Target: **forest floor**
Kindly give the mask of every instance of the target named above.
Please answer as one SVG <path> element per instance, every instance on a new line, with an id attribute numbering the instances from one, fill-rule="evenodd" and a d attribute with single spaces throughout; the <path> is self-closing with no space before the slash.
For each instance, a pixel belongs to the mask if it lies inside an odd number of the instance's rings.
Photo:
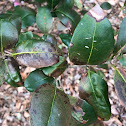
<path id="1" fill-rule="evenodd" d="M 29 92 L 23 87 L 14 88 L 7 84 L 3 84 L 0 88 L 0 126 L 30 126 L 29 121 L 29 111 L 30 105 L 31 93 Z M 105 121 L 102 125 L 113 126 L 126 126 L 126 108 L 123 107 L 119 101 L 119 100 L 115 91 L 114 84 L 114 79 L 113 81 L 114 74 L 113 70 L 110 66 L 108 70 L 103 70 L 105 73 L 105 80 L 107 80 L 107 82 L 109 89 L 109 100 L 111 104 L 111 113 L 112 113 L 111 117 L 109 121 Z M 65 92 L 66 93 L 73 96 L 78 96 L 78 85 L 81 79 L 81 78 L 85 76 L 86 70 L 83 66 L 76 66 L 68 68 L 67 68 L 63 74 L 58 78 L 60 81 L 62 85 Z M 119 30 L 119 27 L 122 20 L 126 14 L 122 12 L 121 8 L 124 4 L 124 0 L 97 0 L 100 2 L 108 1 L 112 4 L 112 8 L 108 11 L 105 11 L 109 14 L 107 16 L 109 20 L 112 24 L 114 30 L 117 31 Z M 0 13 L 4 13 L 8 10 L 13 8 L 13 5 L 12 0 L 0 0 Z M 33 70 L 32 68 L 27 67 L 22 70 L 21 74 L 24 79 L 26 78 L 29 72 Z M 28 27 L 28 31 L 37 32 L 40 36 L 42 35 L 40 31 L 36 28 L 36 25 L 35 25 Z M 88 6 L 91 7 L 89 3 L 94 0 L 85 0 L 84 6 Z M 34 9 L 35 9 L 35 6 L 31 4 L 23 3 L 22 2 L 23 5 L 28 6 Z M 66 54 L 68 50 L 66 49 L 68 48 L 63 48 L 64 55 L 65 54 Z M 61 43 L 59 39 L 57 37 L 58 42 Z M 73 64 L 69 62 L 70 65 Z M 116 35 L 115 38 L 117 37 Z"/>

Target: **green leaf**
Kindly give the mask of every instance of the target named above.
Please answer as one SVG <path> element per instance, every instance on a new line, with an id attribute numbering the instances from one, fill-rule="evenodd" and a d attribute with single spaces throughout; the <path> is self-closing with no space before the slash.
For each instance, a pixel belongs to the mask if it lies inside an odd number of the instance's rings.
<path id="1" fill-rule="evenodd" d="M 15 6 L 15 9 L 13 13 L 15 13 L 15 15 L 19 15 L 17 16 L 21 17 L 22 21 L 22 26 L 20 27 L 24 28 L 30 26 L 35 23 L 36 19 L 35 16 L 36 14 L 34 10 L 30 8 L 26 7 L 21 7 L 17 6 L 16 8 Z"/>
<path id="2" fill-rule="evenodd" d="M 15 16 L 11 18 L 10 21 L 17 29 L 18 31 L 18 35 L 20 33 L 21 29 L 21 18 L 17 16 Z"/>
<path id="3" fill-rule="evenodd" d="M 25 32 L 19 35 L 18 42 L 17 42 L 15 47 L 21 43 L 22 42 L 33 38 L 33 35 L 31 31 L 27 32 Z"/>
<path id="4" fill-rule="evenodd" d="M 48 6 L 48 7 L 52 9 L 56 7 L 60 2 L 62 0 L 47 0 Z"/>
<path id="5" fill-rule="evenodd" d="M 36 20 L 35 17 L 35 15 L 32 15 L 30 14 L 26 16 L 22 19 L 22 28 L 24 28 L 30 26 L 34 24 Z"/>
<path id="6" fill-rule="evenodd" d="M 43 40 L 51 43 L 55 45 L 56 47 L 57 45 L 57 41 L 55 37 L 56 36 L 54 36 L 50 34 L 46 35 L 43 35 L 42 38 Z"/>
<path id="7" fill-rule="evenodd" d="M 126 66 L 126 60 L 125 56 L 122 56 L 120 60 L 119 61 L 119 62 L 123 67 Z"/>
<path id="8" fill-rule="evenodd" d="M 0 51 L 3 52 L 3 49 L 8 49 L 13 48 L 18 39 L 18 32 L 16 28 L 13 24 L 8 21 L 0 20 Z"/>
<path id="9" fill-rule="evenodd" d="M 12 56 L 17 56 L 15 57 L 16 59 L 19 63 L 20 64 L 31 67 L 38 68 L 46 67 L 51 66 L 57 63 L 59 59 L 59 53 L 57 51 L 57 47 L 56 47 L 52 44 L 51 43 L 40 40 L 39 40 L 31 39 L 33 40 L 28 40 L 24 42 L 21 42 L 15 49 L 14 54 L 13 52 Z"/>
<path id="10" fill-rule="evenodd" d="M 60 5 L 61 6 L 63 6 L 67 8 L 72 8 L 74 5 L 74 0 L 63 0 Z"/>
<path id="11" fill-rule="evenodd" d="M 93 8 L 86 14 L 84 16 L 79 23 L 73 34 L 69 50 L 69 57 L 72 62 L 77 65 L 79 64 L 82 65 L 88 64 L 92 65 L 96 65 L 104 62 L 108 59 L 112 52 L 114 47 L 114 35 L 112 27 L 110 23 L 106 17 L 105 19 L 105 15 L 103 11 L 100 7 L 101 6 L 97 5 Z"/>
<path id="12" fill-rule="evenodd" d="M 42 70 L 44 73 L 45 74 L 48 76 L 57 77 L 61 75 L 65 70 L 67 67 L 67 62 L 64 57 L 60 56 L 59 57 L 59 62 L 56 64 L 52 66 L 42 68 Z"/>
<path id="13" fill-rule="evenodd" d="M 73 106 L 72 116 L 78 121 L 82 124 L 84 125 L 82 126 L 88 126 L 93 123 L 96 122 L 97 118 L 96 114 L 92 106 L 86 102 L 86 101 L 79 98 L 75 98 L 71 96 L 69 96 L 70 102 Z"/>
<path id="14" fill-rule="evenodd" d="M 19 87 L 18 82 L 22 82 L 22 81 L 19 69 L 18 63 L 12 58 L 8 58 L 4 60 L 4 64 L 5 74 L 4 72 L 5 81 L 9 84 L 14 87 Z"/>
<path id="15" fill-rule="evenodd" d="M 17 28 L 18 32 L 19 33 L 20 33 L 21 27 L 21 18 L 18 16 L 14 14 L 1 14 L 0 17 L 0 19 L 3 19 L 10 22 Z"/>
<path id="16" fill-rule="evenodd" d="M 28 40 L 33 39 L 41 40 L 43 39 L 39 36 L 35 34 L 34 34 L 30 31 L 28 32 L 24 32 L 19 35 L 18 41 L 15 46 L 16 47 L 17 46 L 22 42 L 24 42 Z"/>
<path id="17" fill-rule="evenodd" d="M 44 84 L 38 88 L 33 94 L 31 102 L 30 114 L 31 122 L 31 126 L 54 126 L 52 125 L 59 126 L 69 126 L 69 122 L 71 117 L 71 106 L 69 100 L 67 96 L 64 92 L 49 84 Z"/>
<path id="18" fill-rule="evenodd" d="M 102 68 L 108 70 L 109 68 L 108 64 L 101 64 L 97 66 L 99 67 L 97 68 Z"/>
<path id="19" fill-rule="evenodd" d="M 125 38 L 126 34 L 126 17 L 125 17 L 122 22 L 120 26 L 120 28 L 118 34 L 117 40 L 115 44 L 114 53 L 115 55 L 126 43 L 126 36 Z"/>
<path id="20" fill-rule="evenodd" d="M 81 10 L 82 10 L 83 6 L 82 0 L 74 0 L 75 5 Z"/>
<path id="21" fill-rule="evenodd" d="M 69 126 L 84 126 L 84 124 L 83 124 L 78 121 L 72 116 L 70 121 Z"/>
<path id="22" fill-rule="evenodd" d="M 35 2 L 42 3 L 46 1 L 47 0 L 35 0 Z"/>
<path id="23" fill-rule="evenodd" d="M 56 11 L 57 16 L 60 20 L 66 27 L 70 26 L 71 27 L 72 25 L 72 30 L 73 32 L 79 22 L 80 21 L 80 17 L 77 12 L 70 8 L 65 8 L 64 6 L 60 6 L 62 7 L 59 7 Z"/>
<path id="24" fill-rule="evenodd" d="M 107 2 L 105 2 L 101 4 L 101 8 L 105 10 L 107 10 L 111 9 L 111 4 Z"/>
<path id="25" fill-rule="evenodd" d="M 115 70 L 114 81 L 115 88 L 120 101 L 122 104 L 122 105 L 126 107 L 126 76 L 125 72 L 122 68 L 118 68 L 120 69 L 114 67 Z"/>
<path id="26" fill-rule="evenodd" d="M 4 63 L 3 59 L 0 59 L 0 85 L 1 85 L 5 82 L 5 78 L 4 73 L 5 75 Z"/>
<path id="27" fill-rule="evenodd" d="M 71 41 L 72 35 L 68 34 L 60 34 L 60 37 L 63 43 L 68 47 L 69 47 Z"/>
<path id="28" fill-rule="evenodd" d="M 25 88 L 29 91 L 32 92 L 37 89 L 37 88 L 43 84 L 48 83 L 53 83 L 54 79 L 51 77 L 47 76 L 40 70 L 36 70 L 32 72 L 31 72 L 27 78 L 26 79 L 24 83 Z"/>
<path id="29" fill-rule="evenodd" d="M 108 87 L 106 82 L 102 77 L 95 73 L 90 71 L 90 69 L 88 73 L 87 79 L 83 79 L 79 88 L 80 98 L 85 99 L 94 109 L 97 115 L 98 116 L 105 120 L 106 120 L 110 119 L 111 113 L 111 108 L 108 97 Z"/>
<path id="30" fill-rule="evenodd" d="M 36 16 L 36 20 L 38 28 L 45 34 L 47 34 L 51 28 L 52 27 L 53 19 L 51 13 L 49 9 L 45 7 L 41 8 L 40 9 L 39 7 L 38 12 Z"/>

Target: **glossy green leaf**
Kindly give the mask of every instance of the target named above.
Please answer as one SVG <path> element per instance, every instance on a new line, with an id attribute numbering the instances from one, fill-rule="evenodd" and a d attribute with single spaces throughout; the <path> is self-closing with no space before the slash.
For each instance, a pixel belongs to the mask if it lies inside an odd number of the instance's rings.
<path id="1" fill-rule="evenodd" d="M 125 71 L 121 68 L 119 68 L 119 69 L 114 67 L 115 70 L 114 81 L 115 88 L 120 101 L 122 104 L 123 105 L 126 107 L 126 75 Z"/>
<path id="2" fill-rule="evenodd" d="M 48 76 L 57 77 L 61 75 L 65 70 L 67 67 L 67 62 L 64 57 L 60 56 L 59 57 L 59 62 L 56 64 L 52 66 L 42 68 L 42 70 L 44 73 L 45 74 Z"/>
<path id="3" fill-rule="evenodd" d="M 126 36 L 125 38 L 126 34 L 126 17 L 125 17 L 122 22 L 120 26 L 120 28 L 118 34 L 117 40 L 115 44 L 114 53 L 115 55 L 126 43 Z"/>
<path id="4" fill-rule="evenodd" d="M 111 9 L 111 4 L 107 2 L 105 2 L 101 4 L 101 8 L 105 10 L 107 10 Z"/>
<path id="5" fill-rule="evenodd" d="M 13 47 L 17 41 L 18 39 L 18 32 L 16 28 L 13 24 L 8 21 L 0 20 L 0 51 L 3 51 L 1 50 L 6 49 L 13 48 Z"/>
<path id="6" fill-rule="evenodd" d="M 31 39 L 33 40 L 28 40 L 24 42 L 21 42 L 15 49 L 14 54 L 13 52 L 12 56 L 17 56 L 15 57 L 16 59 L 19 63 L 20 64 L 27 66 L 33 67 L 35 68 L 39 68 L 51 66 L 57 63 L 59 59 L 59 53 L 57 52 L 57 48 L 52 44 L 51 43 L 39 40 Z"/>
<path id="7" fill-rule="evenodd" d="M 69 96 L 70 102 L 73 106 L 72 116 L 78 121 L 82 124 L 84 125 L 82 126 L 89 126 L 89 125 L 94 123 L 95 121 L 96 123 L 97 118 L 96 114 L 92 106 L 89 104 L 84 100 L 77 98 L 76 98 Z"/>
<path id="8" fill-rule="evenodd" d="M 75 30 L 71 40 L 71 42 L 69 50 L 69 57 L 72 62 L 77 65 L 79 64 L 82 65 L 86 64 L 95 65 L 105 62 L 108 59 L 112 52 L 114 47 L 114 36 L 112 27 L 110 23 L 106 17 L 105 19 L 105 15 L 103 11 L 100 7 L 101 6 L 97 5 L 93 8 L 86 14 L 84 16 L 79 23 L 76 29 Z"/>
<path id="9" fill-rule="evenodd" d="M 55 45 L 56 46 L 57 45 L 57 41 L 55 37 L 53 35 L 49 34 L 47 35 L 43 35 L 42 38 L 43 40 L 51 43 Z"/>
<path id="10" fill-rule="evenodd" d="M 98 116 L 105 120 L 106 120 L 110 119 L 111 113 L 111 108 L 108 97 L 108 87 L 106 82 L 102 77 L 95 73 L 90 71 L 90 69 L 88 73 L 87 79 L 83 79 L 79 88 L 79 92 L 80 98 L 85 99 L 94 109 L 97 115 Z"/>
<path id="11" fill-rule="evenodd" d="M 74 0 L 75 5 L 81 10 L 82 10 L 83 6 L 82 0 Z"/>
<path id="12" fill-rule="evenodd" d="M 38 12 L 36 16 L 36 20 L 38 28 L 45 34 L 47 34 L 51 28 L 52 27 L 53 19 L 51 13 L 49 9 L 45 7 L 41 8 L 40 9 L 39 7 Z"/>
<path id="13" fill-rule="evenodd" d="M 72 9 L 68 8 L 65 8 L 64 6 L 60 6 L 62 7 L 59 7 L 56 11 L 57 16 L 63 24 L 67 27 L 72 27 L 73 32 L 79 22 L 80 21 L 80 17 L 77 12 Z"/>
<path id="14" fill-rule="evenodd" d="M 65 45 L 69 47 L 71 41 L 72 35 L 68 34 L 60 34 L 60 37 L 62 41 Z"/>
<path id="15" fill-rule="evenodd" d="M 35 16 L 36 14 L 34 10 L 30 8 L 26 7 L 22 7 L 16 6 L 18 7 L 15 7 L 14 13 L 19 16 L 21 17 L 22 21 L 22 26 L 20 27 L 24 28 L 30 26 L 35 23 L 36 19 Z"/>
<path id="16" fill-rule="evenodd" d="M 122 56 L 120 60 L 119 61 L 119 62 L 123 67 L 126 66 L 126 60 L 125 56 Z"/>
<path id="17" fill-rule="evenodd" d="M 6 20 L 10 22 L 17 28 L 19 34 L 21 30 L 21 18 L 18 16 L 14 14 L 1 14 L 0 17 L 0 19 L 2 19 Z"/>
<path id="18" fill-rule="evenodd" d="M 26 79 L 24 83 L 25 88 L 29 91 L 32 92 L 37 89 L 37 88 L 43 84 L 48 83 L 53 83 L 54 79 L 51 77 L 47 76 L 40 70 L 36 70 L 32 72 L 31 72 L 27 78 Z"/>
<path id="19" fill-rule="evenodd" d="M 47 0 L 48 6 L 48 7 L 52 9 L 56 7 L 60 2 L 61 1 L 63 0 Z"/>
<path id="20" fill-rule="evenodd" d="M 64 92 L 49 84 L 44 84 L 38 88 L 33 94 L 31 102 L 30 114 L 31 122 L 31 126 L 54 126 L 52 125 L 59 126 L 69 126 L 69 122 L 71 117 L 71 106 L 69 100 L 67 96 Z"/>
<path id="21" fill-rule="evenodd" d="M 5 82 L 6 82 L 12 86 L 15 87 L 19 87 L 18 82 L 22 82 L 21 75 L 20 74 L 19 67 L 16 61 L 12 58 L 8 58 L 4 60 L 4 64 L 5 74 L 4 72 Z"/>

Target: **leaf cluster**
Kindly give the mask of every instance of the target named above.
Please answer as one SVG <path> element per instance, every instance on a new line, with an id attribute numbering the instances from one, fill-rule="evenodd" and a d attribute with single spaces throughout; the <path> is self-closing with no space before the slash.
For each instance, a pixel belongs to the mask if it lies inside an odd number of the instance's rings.
<path id="1" fill-rule="evenodd" d="M 126 18 L 123 19 L 118 33 L 117 42 L 114 38 L 114 32 L 112 26 L 103 10 L 111 9 L 111 5 L 106 2 L 101 5 L 97 4 L 81 17 L 81 13 L 83 10 L 82 0 L 34 0 L 33 3 L 37 5 L 45 3 L 42 7 L 38 6 L 37 12 L 31 8 L 16 6 L 13 11 L 8 11 L 4 14 L 0 14 L 0 85 L 7 83 L 14 87 L 23 86 L 29 91 L 33 93 L 31 101 L 30 114 L 30 120 L 31 126 L 44 126 L 48 125 L 51 126 L 55 124 L 55 126 L 88 126 L 97 122 L 99 119 L 104 120 L 109 120 L 111 115 L 111 108 L 108 96 L 108 87 L 107 83 L 104 79 L 104 74 L 102 71 L 94 69 L 93 65 L 97 65 L 98 68 L 107 69 L 111 66 L 114 68 L 115 72 L 114 78 L 116 90 L 119 97 L 124 106 L 126 106 L 126 75 L 122 68 L 116 67 L 116 64 L 110 62 L 114 60 L 119 61 L 124 67 L 126 63 L 125 55 L 126 31 Z M 75 65 L 85 65 L 88 69 L 87 75 L 81 81 L 79 88 L 79 97 L 77 98 L 66 95 L 62 90 L 57 88 L 57 79 L 69 66 L 65 56 L 64 56 L 61 48 L 65 46 L 68 50 L 68 55 L 71 62 Z M 36 68 L 28 76 L 26 80 L 22 80 L 19 67 L 21 65 Z M 33 24 L 35 23 L 43 35 L 39 36 L 26 29 Z M 62 45 L 57 44 L 56 36 L 60 38 L 62 42 Z M 55 28 L 60 33 L 54 34 Z M 78 8 L 79 12 L 75 11 L 75 7 Z M 63 32 L 66 28 L 68 31 Z M 24 32 L 21 31 L 22 28 Z"/>

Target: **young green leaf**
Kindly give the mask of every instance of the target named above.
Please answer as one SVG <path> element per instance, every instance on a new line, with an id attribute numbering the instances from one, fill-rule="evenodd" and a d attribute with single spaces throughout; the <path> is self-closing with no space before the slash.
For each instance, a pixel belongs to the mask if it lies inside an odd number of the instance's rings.
<path id="1" fill-rule="evenodd" d="M 101 8 L 105 10 L 107 10 L 111 9 L 111 4 L 107 2 L 105 2 L 101 4 Z"/>
<path id="2" fill-rule="evenodd" d="M 49 84 L 44 84 L 41 86 L 33 93 L 31 103 L 30 114 L 31 122 L 31 126 L 53 126 L 51 125 L 60 126 L 69 126 L 69 124 L 71 116 L 71 106 L 69 100 L 67 96 L 64 92 Z"/>
<path id="3" fill-rule="evenodd" d="M 72 35 L 68 34 L 60 34 L 60 37 L 62 41 L 65 45 L 69 47 L 71 41 Z"/>
<path id="4" fill-rule="evenodd" d="M 59 57 L 59 62 L 56 64 L 55 64 L 52 66 L 42 68 L 42 70 L 44 73 L 45 74 L 48 76 L 57 77 L 61 75 L 65 70 L 67 67 L 67 62 L 64 57 L 60 56 Z"/>
<path id="5" fill-rule="evenodd" d="M 84 125 L 82 126 L 88 126 L 93 123 L 96 122 L 97 118 L 96 114 L 92 106 L 86 102 L 86 101 L 79 98 L 75 98 L 71 96 L 69 96 L 70 102 L 73 106 L 72 116 L 78 121 L 82 124 Z"/>
<path id="6" fill-rule="evenodd" d="M 115 55 L 126 43 L 126 36 L 125 38 L 126 34 L 126 17 L 125 17 L 122 22 L 120 26 L 120 28 L 118 34 L 117 40 L 115 44 L 114 53 Z"/>
<path id="7" fill-rule="evenodd" d="M 48 83 L 53 83 L 54 79 L 51 77 L 47 76 L 40 70 L 36 70 L 32 72 L 31 72 L 27 78 L 26 79 L 24 83 L 25 88 L 29 91 L 32 92 L 37 89 L 37 88 L 43 84 Z"/>
<path id="8" fill-rule="evenodd" d="M 114 35 L 112 27 L 110 23 L 106 17 L 105 19 L 105 15 L 103 11 L 100 7 L 101 6 L 97 5 L 93 8 L 86 14 L 84 16 L 81 20 L 76 28 L 72 37 L 70 46 L 69 51 L 69 57 L 72 62 L 77 65 L 79 64 L 82 65 L 86 64 L 95 65 L 105 62 L 108 59 L 112 52 L 114 47 Z"/>
<path id="9" fill-rule="evenodd" d="M 33 67 L 35 68 L 39 68 L 51 66 L 55 64 L 59 61 L 59 54 L 56 47 L 52 44 L 51 43 L 40 40 L 31 39 L 33 40 L 28 40 L 24 42 L 21 42 L 15 49 L 14 54 L 13 52 L 12 56 L 16 56 L 16 59 L 19 63 L 20 64 L 27 66 Z"/>
<path id="10" fill-rule="evenodd" d="M 14 87 L 19 87 L 18 82 L 22 82 L 21 75 L 20 74 L 19 67 L 16 61 L 12 58 L 8 58 L 4 60 L 4 66 L 5 74 L 4 72 L 5 81 L 9 84 Z"/>
<path id="11" fill-rule="evenodd" d="M 92 73 L 89 69 L 88 75 L 86 80 L 82 80 L 81 84 L 79 88 L 80 98 L 85 99 L 94 109 L 97 115 L 98 116 L 105 120 L 106 120 L 110 119 L 111 113 L 111 108 L 108 97 L 108 88 L 107 84 L 103 78 L 97 74 L 93 72 Z"/>
<path id="12" fill-rule="evenodd" d="M 115 84 L 115 88 L 120 101 L 121 101 L 121 102 L 126 108 L 126 75 L 125 71 L 121 68 L 119 68 L 119 69 L 114 67 L 115 71 L 114 80 Z"/>
<path id="13" fill-rule="evenodd" d="M 57 8 L 56 12 L 57 16 L 63 24 L 67 27 L 69 26 L 72 27 L 72 30 L 73 32 L 79 22 L 80 21 L 80 17 L 77 12 L 70 8 L 65 8 L 64 6 L 60 6 L 62 7 Z"/>
<path id="14" fill-rule="evenodd" d="M 30 8 L 26 7 L 21 7 L 17 6 L 16 8 L 15 6 L 15 9 L 13 13 L 16 15 L 19 15 L 17 16 L 21 17 L 22 21 L 22 23 L 21 27 L 24 28 L 30 26 L 35 23 L 36 19 L 35 16 L 36 14 L 34 10 Z"/>
<path id="15" fill-rule="evenodd" d="M 36 20 L 38 28 L 45 34 L 47 34 L 51 28 L 52 27 L 53 19 L 51 13 L 49 9 L 45 7 L 41 7 L 43 8 L 39 8 L 38 11 L 37 15 L 36 16 Z"/>
<path id="16" fill-rule="evenodd" d="M 0 51 L 2 51 L 4 49 L 8 49 L 13 48 L 18 39 L 18 32 L 16 28 L 13 24 L 8 21 L 2 20 L 0 20 Z"/>

